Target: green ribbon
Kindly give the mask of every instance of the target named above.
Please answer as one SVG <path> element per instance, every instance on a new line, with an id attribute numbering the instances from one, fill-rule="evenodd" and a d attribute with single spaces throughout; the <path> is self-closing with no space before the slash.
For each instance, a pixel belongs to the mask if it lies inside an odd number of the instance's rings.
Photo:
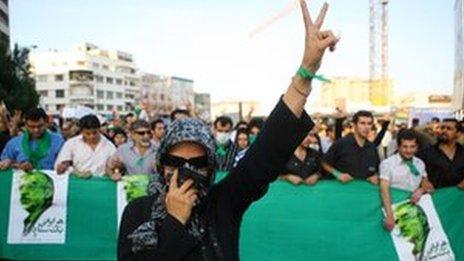
<path id="1" fill-rule="evenodd" d="M 308 79 L 313 79 L 313 78 L 323 82 L 327 82 L 330 83 L 331 81 L 323 76 L 324 75 L 318 75 L 308 70 L 302 66 L 301 65 L 297 72 L 297 76 L 298 75 L 304 79 L 310 78 Z"/>
<path id="2" fill-rule="evenodd" d="M 35 169 L 41 169 L 40 160 L 47 156 L 49 152 L 51 145 L 51 136 L 49 132 L 45 131 L 41 138 L 36 139 L 37 145 L 34 151 L 31 147 L 30 136 L 29 131 L 26 131 L 23 136 L 21 146 L 22 144 L 22 149 L 29 161 Z"/>
<path id="3" fill-rule="evenodd" d="M 249 141 L 250 145 L 254 143 L 256 141 L 257 135 L 252 134 L 250 135 L 249 136 Z"/>
<path id="4" fill-rule="evenodd" d="M 219 157 L 223 157 L 226 156 L 227 152 L 227 149 L 223 146 L 219 146 L 218 144 L 218 147 L 216 151 L 216 153 Z"/>
<path id="5" fill-rule="evenodd" d="M 419 176 L 420 174 L 419 170 L 417 168 L 413 162 L 413 160 L 411 159 L 408 160 L 404 159 L 403 162 L 406 163 L 406 164 L 409 168 L 410 172 L 415 176 Z"/>

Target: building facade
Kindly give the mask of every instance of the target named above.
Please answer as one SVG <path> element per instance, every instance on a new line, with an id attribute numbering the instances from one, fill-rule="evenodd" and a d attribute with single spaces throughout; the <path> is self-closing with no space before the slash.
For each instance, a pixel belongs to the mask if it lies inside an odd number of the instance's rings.
<path id="1" fill-rule="evenodd" d="M 31 52 L 30 58 L 32 69 L 36 79 L 36 88 L 41 97 L 41 104 L 50 114 L 58 114 L 63 106 L 72 107 L 79 105 L 90 107 L 100 114 L 109 115 L 115 110 L 123 114 L 132 110 L 139 100 L 141 91 L 140 80 L 132 55 L 121 51 L 108 51 L 89 43 L 83 43 L 76 46 L 70 50 L 64 51 Z"/>
<path id="2" fill-rule="evenodd" d="M 142 96 L 147 102 L 147 110 L 151 116 L 162 115 L 169 115 L 175 108 L 189 109 L 193 109 L 195 96 L 193 87 L 194 81 L 192 80 L 174 76 L 165 76 L 147 73 L 142 73 L 140 77 L 142 89 Z"/>
<path id="3" fill-rule="evenodd" d="M 0 40 L 8 45 L 9 45 L 10 39 L 9 19 L 8 4 L 8 0 L 0 0 Z"/>
<path id="4" fill-rule="evenodd" d="M 211 121 L 211 97 L 209 93 L 195 93 L 194 104 L 195 111 L 197 116 L 207 122 Z"/>
<path id="5" fill-rule="evenodd" d="M 464 109 L 464 15 L 464 0 L 456 0 L 455 5 L 455 66 L 454 79 L 453 102 L 453 107 L 454 109 L 462 112 Z"/>

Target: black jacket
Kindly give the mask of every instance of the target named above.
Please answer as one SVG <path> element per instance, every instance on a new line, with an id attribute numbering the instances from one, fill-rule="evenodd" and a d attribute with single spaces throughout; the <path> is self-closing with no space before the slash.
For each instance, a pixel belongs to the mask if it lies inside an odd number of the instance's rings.
<path id="1" fill-rule="evenodd" d="M 239 260 L 239 232 L 243 214 L 253 201 L 258 200 L 266 193 L 269 183 L 273 182 L 282 171 L 295 149 L 314 126 L 309 116 L 305 113 L 298 119 L 281 99 L 268 119 L 266 125 L 255 142 L 250 148 L 246 155 L 225 179 L 212 187 L 198 210 L 207 226 L 201 241 L 197 242 L 187 231 L 182 224 L 173 217 L 168 215 L 164 220 L 158 231 L 159 243 L 157 248 L 134 253 L 131 250 L 132 245 L 127 236 L 131 233 L 140 225 L 149 219 L 154 197 L 144 197 L 130 203 L 125 209 L 121 224 L 118 245 L 118 260 Z"/>

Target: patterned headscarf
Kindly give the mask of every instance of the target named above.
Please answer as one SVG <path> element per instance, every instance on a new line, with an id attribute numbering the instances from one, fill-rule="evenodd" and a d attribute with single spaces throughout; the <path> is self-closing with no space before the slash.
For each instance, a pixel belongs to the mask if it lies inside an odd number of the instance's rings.
<path id="1" fill-rule="evenodd" d="M 162 140 L 159 148 L 157 152 L 155 162 L 157 172 L 151 178 L 148 189 L 148 194 L 154 196 L 155 200 L 152 206 L 150 219 L 141 225 L 127 237 L 133 241 L 132 251 L 135 252 L 150 248 L 156 248 L 158 245 L 158 227 L 167 215 L 165 203 L 165 198 L 167 190 L 167 185 L 163 173 L 159 173 L 160 159 L 164 155 L 174 146 L 181 143 L 188 142 L 199 144 L 205 149 L 208 159 L 208 164 L 211 170 L 214 169 L 216 161 L 215 155 L 216 147 L 213 136 L 208 126 L 199 119 L 191 118 L 185 118 L 174 121 L 169 127 L 164 138 Z M 198 213 L 194 209 L 190 218 L 186 225 L 188 232 L 197 239 L 201 239 L 201 231 L 203 224 Z M 214 170 L 210 176 L 212 182 L 214 179 Z"/>

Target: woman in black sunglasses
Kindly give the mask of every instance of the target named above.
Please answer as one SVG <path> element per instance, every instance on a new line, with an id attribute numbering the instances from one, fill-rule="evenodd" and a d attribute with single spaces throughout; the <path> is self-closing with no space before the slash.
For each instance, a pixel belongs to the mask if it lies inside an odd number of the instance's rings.
<path id="1" fill-rule="evenodd" d="M 190 118 L 174 121 L 162 141 L 156 157 L 158 175 L 154 175 L 149 187 L 149 196 L 131 202 L 125 209 L 121 223 L 118 247 L 118 260 L 239 260 L 239 230 L 243 214 L 252 203 L 264 195 L 270 183 L 276 179 L 295 149 L 315 124 L 304 111 L 304 106 L 311 89 L 311 77 L 321 77 L 314 74 L 320 66 L 322 57 L 327 48 L 333 49 L 338 41 L 330 31 L 319 31 L 328 8 L 326 3 L 314 24 L 309 16 L 305 1 L 301 1 L 302 10 L 306 28 L 306 42 L 304 56 L 301 67 L 284 95 L 272 112 L 259 136 L 244 157 L 225 179 L 213 186 L 215 163 L 215 143 L 209 128 L 199 120 Z"/>

